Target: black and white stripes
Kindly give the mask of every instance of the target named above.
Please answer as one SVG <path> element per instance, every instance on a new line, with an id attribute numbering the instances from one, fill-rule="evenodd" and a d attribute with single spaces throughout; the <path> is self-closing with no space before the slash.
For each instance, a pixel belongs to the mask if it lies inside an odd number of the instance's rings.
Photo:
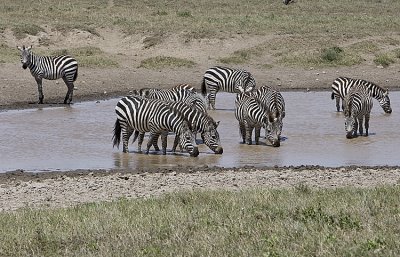
<path id="1" fill-rule="evenodd" d="M 209 110 L 211 108 L 215 110 L 215 100 L 217 92 L 221 91 L 230 93 L 249 92 L 255 88 L 256 84 L 255 80 L 251 73 L 245 70 L 239 69 L 235 69 L 224 67 L 215 66 L 209 69 L 205 72 L 202 83 L 201 89 L 204 96 L 206 96 L 208 88 L 209 93 L 207 97 Z"/>
<path id="2" fill-rule="evenodd" d="M 372 97 L 371 99 L 370 93 L 365 87 L 361 86 L 353 86 L 345 97 L 344 100 L 345 129 L 347 138 L 352 138 L 357 136 L 357 128 L 360 135 L 363 135 L 363 121 L 365 118 L 365 128 L 366 132 L 365 136 L 368 136 L 370 113 L 373 106 Z"/>
<path id="3" fill-rule="evenodd" d="M 332 92 L 331 96 L 332 100 L 336 98 L 336 106 L 338 113 L 340 110 L 340 99 L 343 100 L 353 86 L 360 86 L 366 88 L 371 97 L 377 99 L 380 105 L 385 113 L 391 113 L 392 109 L 390 103 L 389 94 L 388 90 L 384 90 L 379 86 L 372 82 L 361 79 L 354 79 L 346 77 L 339 77 L 333 81 L 332 86 Z M 344 109 L 343 102 L 342 103 L 342 109 Z"/>
<path id="4" fill-rule="evenodd" d="M 184 149 L 188 151 L 190 155 L 195 157 L 199 154 L 197 146 L 195 142 L 195 135 L 190 123 L 187 122 L 179 110 L 177 110 L 158 100 L 152 100 L 143 98 L 139 96 L 128 96 L 121 99 L 117 104 L 115 110 L 117 117 L 114 128 L 113 143 L 114 146 L 119 146 L 122 133 L 123 148 L 123 152 L 128 152 L 128 141 L 133 132 L 150 132 L 150 138 L 147 144 L 147 148 L 146 153 L 148 153 L 153 141 L 153 139 L 157 134 L 161 134 L 162 140 L 163 154 L 166 154 L 167 133 L 170 131 L 180 135 L 180 143 Z"/>
<path id="5" fill-rule="evenodd" d="M 39 96 L 39 103 L 42 104 L 44 98 L 42 86 L 42 79 L 54 80 L 62 78 L 68 88 L 68 90 L 64 100 L 64 104 L 71 103 L 72 101 L 74 86 L 74 82 L 76 81 L 78 74 L 78 64 L 76 60 L 72 57 L 63 55 L 59 56 L 41 56 L 33 54 L 30 47 L 17 47 L 21 52 L 21 60 L 23 69 L 29 68 L 32 75 L 35 79 L 37 83 Z"/>

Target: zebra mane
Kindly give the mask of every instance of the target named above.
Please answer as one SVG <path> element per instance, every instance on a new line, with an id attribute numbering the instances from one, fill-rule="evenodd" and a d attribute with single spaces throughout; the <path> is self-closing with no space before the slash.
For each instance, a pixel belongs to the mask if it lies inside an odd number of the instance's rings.
<path id="1" fill-rule="evenodd" d="M 193 124 L 188 120 L 185 118 L 185 116 L 182 111 L 177 108 L 178 107 L 172 106 L 167 104 L 167 105 L 171 111 L 172 112 L 176 114 L 182 118 L 182 120 L 184 120 L 188 125 L 190 130 L 193 130 L 194 128 L 194 124 Z"/>

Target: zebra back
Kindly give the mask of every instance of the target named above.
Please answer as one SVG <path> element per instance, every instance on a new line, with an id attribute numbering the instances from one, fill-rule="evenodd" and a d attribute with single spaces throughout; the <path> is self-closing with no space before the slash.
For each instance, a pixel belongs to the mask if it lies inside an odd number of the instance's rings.
<path id="1" fill-rule="evenodd" d="M 72 57 L 67 55 L 51 56 L 43 56 L 34 54 L 31 50 L 31 47 L 27 47 L 23 46 L 22 48 L 18 47 L 21 52 L 21 60 L 24 69 L 29 68 L 32 75 L 36 78 L 42 78 L 50 80 L 55 80 L 60 78 L 65 77 L 68 82 L 72 82 L 76 81 L 78 74 L 78 64 L 76 60 Z"/>
<path id="2" fill-rule="evenodd" d="M 207 90 L 207 86 L 213 88 L 217 91 L 230 92 L 230 93 L 249 92 L 255 88 L 256 84 L 255 80 L 251 73 L 245 70 L 228 68 L 226 67 L 217 66 L 208 69 L 204 75 L 202 86 L 202 93 L 205 97 Z"/>
<path id="3" fill-rule="evenodd" d="M 144 132 L 150 131 L 153 134 L 160 134 L 166 131 L 171 131 L 181 135 L 181 145 L 193 156 L 198 156 L 198 151 L 193 130 L 192 129 L 192 124 L 185 120 L 184 115 L 178 110 L 158 100 L 145 99 L 145 98 L 138 96 L 127 96 L 120 100 L 115 108 L 117 116 L 117 122 L 120 129 L 126 134 L 123 136 L 124 152 L 128 152 L 128 141 L 133 131 Z M 118 145 L 119 141 L 115 139 L 120 136 L 117 129 L 114 133 L 114 145 Z M 148 144 L 147 153 L 151 145 Z"/>
<path id="4" fill-rule="evenodd" d="M 392 109 L 390 104 L 389 93 L 388 89 L 385 90 L 376 84 L 372 82 L 361 79 L 356 79 L 345 77 L 338 77 L 332 84 L 332 92 L 331 97 L 332 99 L 340 97 L 342 100 L 347 95 L 352 87 L 357 86 L 366 87 L 367 91 L 373 98 L 377 99 L 384 112 L 391 113 Z"/>

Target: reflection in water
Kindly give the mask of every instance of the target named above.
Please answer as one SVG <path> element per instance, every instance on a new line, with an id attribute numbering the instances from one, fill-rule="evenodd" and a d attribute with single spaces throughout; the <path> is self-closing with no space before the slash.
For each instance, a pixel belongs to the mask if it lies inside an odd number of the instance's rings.
<path id="1" fill-rule="evenodd" d="M 221 121 L 218 129 L 225 152 L 221 155 L 216 155 L 205 145 L 199 145 L 200 155 L 195 158 L 186 153 L 175 153 L 167 152 L 166 156 L 153 152 L 148 155 L 136 153 L 136 143 L 130 146 L 131 152 L 125 155 L 121 149 L 112 148 L 112 130 L 116 118 L 114 108 L 119 98 L 98 103 L 90 102 L 52 108 L 11 111 L 0 113 L 0 172 L 18 169 L 34 171 L 82 169 L 137 168 L 187 166 L 209 166 L 232 167 L 248 165 L 255 166 L 321 165 L 326 166 L 361 165 L 400 165 L 398 146 L 400 142 L 399 131 L 397 126 L 400 122 L 400 92 L 390 92 L 393 114 L 385 114 L 376 102 L 371 114 L 370 137 L 360 137 L 350 140 L 345 137 L 343 114 L 335 112 L 335 102 L 330 100 L 330 92 L 283 92 L 286 104 L 287 114 L 284 120 L 282 147 L 276 148 L 272 147 L 263 139 L 261 145 L 252 145 L 240 144 L 238 124 L 233 114 L 234 94 L 219 93 L 218 98 L 226 101 L 217 101 L 217 111 L 209 111 L 216 121 Z M 173 136 L 169 136 L 168 149 L 172 146 Z"/>

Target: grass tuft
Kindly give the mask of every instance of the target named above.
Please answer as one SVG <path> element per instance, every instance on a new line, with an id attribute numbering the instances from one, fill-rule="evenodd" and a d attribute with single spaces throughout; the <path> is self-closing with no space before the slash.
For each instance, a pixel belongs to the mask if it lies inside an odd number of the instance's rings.
<path id="1" fill-rule="evenodd" d="M 44 31 L 40 26 L 33 24 L 17 24 L 12 27 L 12 29 L 14 36 L 18 39 L 22 39 L 26 37 L 28 35 L 37 35 L 39 32 Z"/>
<path id="2" fill-rule="evenodd" d="M 380 65 L 384 67 L 388 67 L 391 64 L 395 63 L 395 60 L 393 56 L 388 53 L 382 53 L 384 54 L 380 54 L 375 57 L 374 62 L 375 64 Z"/>
<path id="3" fill-rule="evenodd" d="M 118 67 L 119 65 L 117 61 L 112 57 L 103 52 L 100 48 L 87 46 L 88 47 L 83 47 L 68 49 L 60 49 L 52 52 L 51 55 L 68 55 L 72 56 L 78 60 L 79 66 L 84 67 L 98 67 L 102 68 L 113 67 Z"/>
<path id="4" fill-rule="evenodd" d="M 196 64 L 192 61 L 188 60 L 179 58 L 163 56 L 156 56 L 158 57 L 154 57 L 148 58 L 142 61 L 139 67 L 141 68 L 154 69 L 172 68 L 183 67 L 192 67 Z"/>

